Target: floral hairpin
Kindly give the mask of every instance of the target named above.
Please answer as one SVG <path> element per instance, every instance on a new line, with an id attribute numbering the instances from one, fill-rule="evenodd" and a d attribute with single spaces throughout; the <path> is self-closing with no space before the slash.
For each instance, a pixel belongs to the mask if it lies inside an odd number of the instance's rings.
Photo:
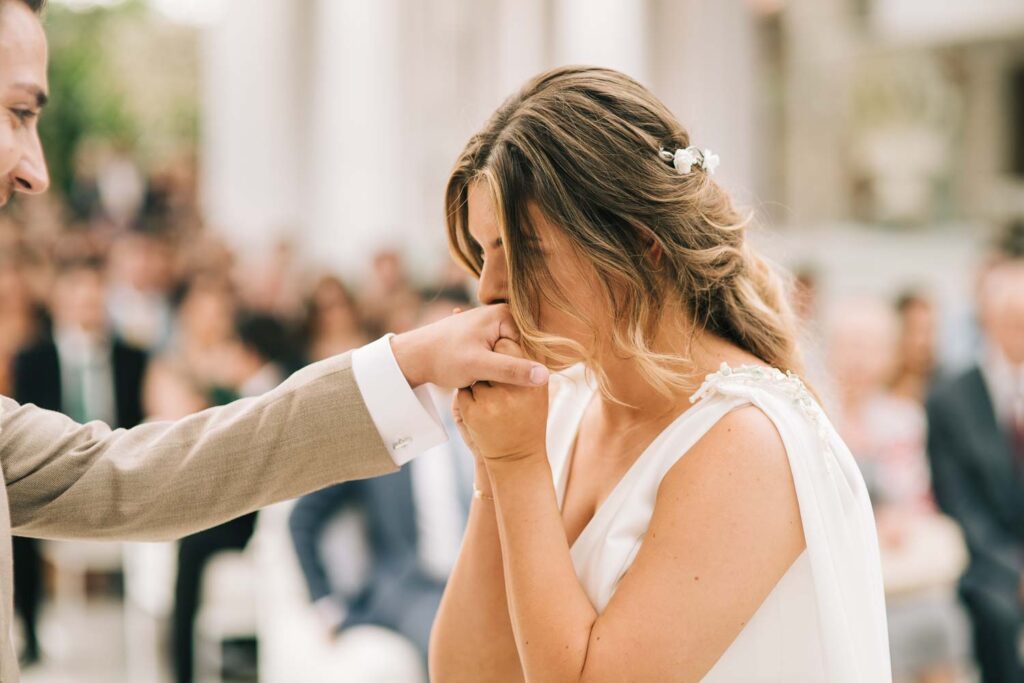
<path id="1" fill-rule="evenodd" d="M 686 175 L 690 173 L 695 164 L 709 174 L 713 174 L 720 161 L 719 156 L 715 154 L 709 149 L 701 150 L 693 146 L 680 148 L 673 153 L 663 148 L 659 152 L 660 158 L 671 163 L 679 174 Z"/>

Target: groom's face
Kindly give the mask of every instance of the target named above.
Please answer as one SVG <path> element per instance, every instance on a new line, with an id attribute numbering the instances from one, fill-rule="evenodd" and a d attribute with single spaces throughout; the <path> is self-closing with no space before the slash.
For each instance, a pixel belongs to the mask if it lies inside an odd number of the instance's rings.
<path id="1" fill-rule="evenodd" d="M 49 178 L 37 128 L 39 114 L 47 99 L 47 45 L 44 32 L 37 16 L 23 3 L 17 0 L 0 0 L 0 206 L 5 205 L 15 191 L 31 194 L 44 192 L 49 187 Z"/>

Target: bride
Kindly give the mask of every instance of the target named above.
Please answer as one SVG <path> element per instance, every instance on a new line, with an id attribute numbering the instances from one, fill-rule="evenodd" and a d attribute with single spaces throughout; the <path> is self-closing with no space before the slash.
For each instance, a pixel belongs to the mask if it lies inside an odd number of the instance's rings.
<path id="1" fill-rule="evenodd" d="M 649 91 L 620 72 L 590 67 L 565 67 L 537 76 L 500 107 L 460 156 L 447 187 L 449 234 L 454 254 L 479 278 L 479 297 L 483 303 L 508 302 L 519 327 L 517 342 L 499 341 L 499 350 L 534 357 L 563 372 L 541 390 L 479 384 L 460 391 L 454 404 L 463 434 L 476 456 L 476 494 L 463 546 L 437 616 L 430 648 L 431 681 L 650 681 L 870 683 L 890 680 L 887 629 L 874 523 L 864 484 L 848 451 L 801 379 L 794 323 L 776 275 L 745 241 L 745 221 L 711 177 L 718 157 L 692 145 L 687 132 Z"/>

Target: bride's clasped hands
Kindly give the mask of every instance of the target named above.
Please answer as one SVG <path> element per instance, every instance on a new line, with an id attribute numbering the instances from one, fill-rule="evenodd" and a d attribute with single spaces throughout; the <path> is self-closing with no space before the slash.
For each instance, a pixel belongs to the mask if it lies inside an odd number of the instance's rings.
<path id="1" fill-rule="evenodd" d="M 459 390 L 454 399 L 453 414 L 465 441 L 479 462 L 492 466 L 496 464 L 505 464 L 532 458 L 546 459 L 546 429 L 548 413 L 548 386 L 526 388 L 496 383 L 479 382 Z M 511 339 L 503 338 L 495 344 L 495 351 L 517 357 L 525 357 L 521 347 Z"/>

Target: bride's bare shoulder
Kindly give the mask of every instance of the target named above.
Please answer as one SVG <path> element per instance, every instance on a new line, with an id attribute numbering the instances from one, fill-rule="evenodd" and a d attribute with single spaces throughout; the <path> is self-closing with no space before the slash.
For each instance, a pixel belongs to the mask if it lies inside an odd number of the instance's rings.
<path id="1" fill-rule="evenodd" d="M 772 420 L 756 406 L 748 405 L 733 410 L 721 418 L 670 470 L 661 482 L 655 516 L 680 514 L 691 515 L 698 512 L 694 507 L 713 508 L 716 516 L 731 518 L 738 526 L 737 531 L 753 530 L 775 536 L 775 541 L 786 541 L 803 548 L 803 538 L 797 496 L 786 450 L 781 436 Z"/>

